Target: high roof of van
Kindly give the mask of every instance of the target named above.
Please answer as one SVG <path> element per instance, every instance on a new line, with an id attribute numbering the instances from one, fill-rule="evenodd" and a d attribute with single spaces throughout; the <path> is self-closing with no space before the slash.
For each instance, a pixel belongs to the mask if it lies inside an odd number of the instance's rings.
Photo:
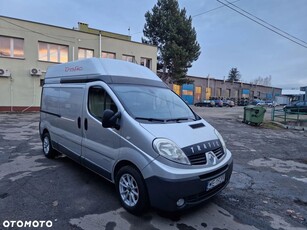
<path id="1" fill-rule="evenodd" d="M 45 83 L 58 83 L 62 82 L 66 80 L 77 81 L 83 79 L 91 79 L 94 77 L 99 77 L 103 81 L 103 76 L 108 77 L 116 76 L 121 77 L 136 78 L 157 81 L 162 82 L 160 78 L 156 74 L 146 67 L 140 65 L 125 61 L 113 59 L 90 58 L 61 64 L 56 64 L 48 68 L 45 78 Z"/>

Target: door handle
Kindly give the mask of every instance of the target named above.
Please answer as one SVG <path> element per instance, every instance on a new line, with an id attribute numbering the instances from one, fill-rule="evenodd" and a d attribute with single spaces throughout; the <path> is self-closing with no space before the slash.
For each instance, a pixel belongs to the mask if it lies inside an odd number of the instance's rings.
<path id="1" fill-rule="evenodd" d="M 78 127 L 80 130 L 81 126 L 81 118 L 79 116 L 77 120 Z"/>
<path id="2" fill-rule="evenodd" d="M 88 121 L 86 117 L 84 121 L 84 126 L 85 130 L 88 130 Z"/>

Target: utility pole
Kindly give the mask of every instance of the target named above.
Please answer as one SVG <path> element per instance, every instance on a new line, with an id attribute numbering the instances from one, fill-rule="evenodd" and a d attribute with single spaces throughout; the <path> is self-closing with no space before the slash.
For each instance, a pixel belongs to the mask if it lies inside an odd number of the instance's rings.
<path id="1" fill-rule="evenodd" d="M 307 86 L 303 87 L 300 87 L 301 92 L 302 91 L 306 91 L 305 92 L 304 100 L 306 104 L 307 100 Z"/>

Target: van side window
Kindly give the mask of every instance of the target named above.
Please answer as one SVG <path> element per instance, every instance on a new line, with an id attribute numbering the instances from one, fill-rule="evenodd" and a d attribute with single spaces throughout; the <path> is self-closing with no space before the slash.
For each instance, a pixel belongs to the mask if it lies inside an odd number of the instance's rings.
<path id="1" fill-rule="evenodd" d="M 116 113 L 118 111 L 117 107 L 112 99 L 104 89 L 98 86 L 93 86 L 89 88 L 88 99 L 88 110 L 90 113 L 92 115 L 101 122 L 103 113 L 106 109 L 110 109 Z"/>

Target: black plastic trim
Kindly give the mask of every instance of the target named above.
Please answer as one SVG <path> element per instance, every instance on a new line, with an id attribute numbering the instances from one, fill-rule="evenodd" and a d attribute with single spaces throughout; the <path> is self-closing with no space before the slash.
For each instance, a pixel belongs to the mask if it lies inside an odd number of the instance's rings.
<path id="1" fill-rule="evenodd" d="M 195 129 L 204 127 L 206 126 L 202 123 L 196 123 L 198 124 L 193 124 L 189 126 L 193 129 Z"/>
<path id="2" fill-rule="evenodd" d="M 112 181 L 112 177 L 111 173 L 103 169 L 96 164 L 89 160 L 83 157 L 76 154 L 70 150 L 60 144 L 56 143 L 57 142 L 52 141 L 52 145 L 54 149 L 67 156 L 71 159 L 90 170 L 105 178 L 110 181 Z"/>
<path id="3" fill-rule="evenodd" d="M 93 76 L 83 77 L 83 78 L 79 76 L 77 77 L 66 77 L 61 78 L 60 82 L 61 84 L 74 83 L 85 83 L 97 81 L 102 81 L 108 84 L 127 84 L 146 85 L 167 88 L 167 86 L 161 81 L 146 79 L 142 78 L 132 77 L 114 76 L 103 75 L 99 76 Z"/>
<path id="4" fill-rule="evenodd" d="M 112 178 L 111 173 L 100 167 L 96 164 L 89 160 L 83 157 L 81 157 L 81 161 L 82 165 L 94 172 L 107 179 L 110 181 L 112 180 Z"/>
<path id="5" fill-rule="evenodd" d="M 55 116 L 60 118 L 62 116 L 60 114 L 49 112 L 44 110 L 40 110 L 40 112 L 44 113 Z"/>
<path id="6" fill-rule="evenodd" d="M 80 156 L 68 149 L 62 145 L 56 142 L 52 141 L 52 145 L 54 149 L 55 149 L 61 153 L 67 156 L 73 160 L 80 164 Z"/>

